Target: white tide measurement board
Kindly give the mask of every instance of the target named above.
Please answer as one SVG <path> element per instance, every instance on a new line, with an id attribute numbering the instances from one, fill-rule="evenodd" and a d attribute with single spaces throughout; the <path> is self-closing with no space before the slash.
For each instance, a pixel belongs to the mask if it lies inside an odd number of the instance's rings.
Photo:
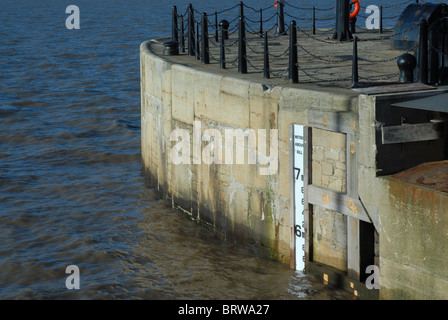
<path id="1" fill-rule="evenodd" d="M 304 126 L 298 125 L 294 125 L 293 133 L 294 153 L 294 178 L 294 201 L 295 205 L 294 212 L 294 225 L 295 259 L 296 270 L 303 271 L 305 270 L 305 229 L 304 216 L 305 212 L 304 199 L 304 177 L 303 173 L 304 167 L 304 152 L 305 148 L 304 133 Z"/>

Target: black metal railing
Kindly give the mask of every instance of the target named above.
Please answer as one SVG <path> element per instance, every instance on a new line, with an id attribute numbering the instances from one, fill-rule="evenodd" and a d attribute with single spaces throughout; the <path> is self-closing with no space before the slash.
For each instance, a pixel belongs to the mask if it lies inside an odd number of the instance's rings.
<path id="1" fill-rule="evenodd" d="M 319 36 L 321 32 L 330 33 L 336 29 L 328 26 L 335 21 L 335 8 L 298 7 L 285 0 L 279 0 L 276 5 L 258 9 L 247 5 L 242 2 L 226 9 L 209 14 L 197 10 L 190 4 L 183 14 L 178 14 L 177 8 L 173 6 L 172 17 L 172 41 L 178 43 L 180 52 L 193 56 L 204 64 L 217 63 L 223 68 L 236 67 L 239 73 L 260 72 L 266 78 L 276 77 L 287 78 L 293 83 L 299 83 L 299 72 L 316 82 L 352 81 L 353 86 L 357 86 L 359 79 L 375 81 L 397 78 L 399 72 L 388 74 L 375 74 L 363 77 L 359 75 L 358 64 L 377 64 L 397 60 L 399 56 L 383 59 L 358 59 L 358 40 L 355 35 L 353 45 L 347 52 L 351 59 L 340 59 L 330 55 L 321 55 L 306 47 L 303 41 L 297 41 L 298 35 L 317 42 L 321 45 L 347 45 L 348 41 L 335 41 L 323 38 Z M 318 60 L 322 65 L 322 69 L 330 69 L 342 64 L 347 64 L 352 67 L 351 75 L 341 76 L 340 73 L 325 77 L 319 76 L 303 67 L 298 61 L 301 56 Z M 393 34 L 384 34 L 383 21 L 396 19 L 400 16 L 384 16 L 384 11 L 416 2 L 407 0 L 391 5 L 380 7 L 380 21 L 378 30 L 357 27 L 365 33 L 375 35 L 376 37 L 361 39 L 365 41 L 376 41 L 392 38 Z M 273 52 L 270 47 L 269 37 L 289 35 L 289 45 L 278 52 Z M 270 60 L 288 57 L 289 63 L 281 69 L 273 67 Z M 257 41 L 248 41 L 249 38 L 265 38 L 260 45 Z M 229 59 L 235 53 L 231 49 L 238 45 L 236 57 Z M 326 25 L 326 29 L 318 29 L 317 24 Z M 358 17 L 366 19 L 369 18 L 358 13 Z M 262 62 L 262 68 L 256 61 Z M 405 33 L 418 26 L 413 26 Z M 417 49 L 412 47 L 408 52 Z"/>

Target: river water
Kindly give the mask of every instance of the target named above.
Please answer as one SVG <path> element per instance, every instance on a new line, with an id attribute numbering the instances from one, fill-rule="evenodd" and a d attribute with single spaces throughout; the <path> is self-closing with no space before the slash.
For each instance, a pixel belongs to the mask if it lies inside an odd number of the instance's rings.
<path id="1" fill-rule="evenodd" d="M 140 102 L 139 45 L 150 38 L 170 35 L 171 5 L 177 5 L 179 12 L 185 11 L 188 1 L 109 0 L 51 1 L 3 0 L 0 12 L 0 299 L 349 299 L 351 295 L 327 288 L 314 278 L 289 270 L 288 266 L 260 256 L 250 250 L 220 241 L 214 235 L 171 208 L 169 203 L 158 199 L 154 191 L 146 186 L 141 168 L 140 149 Z M 67 265 L 78 265 L 81 275 L 81 289 L 69 291 L 65 285 Z M 233 6 L 239 2 L 208 1 L 190 1 L 200 11 L 215 12 Z M 67 30 L 65 7 L 76 4 L 80 11 L 80 30 Z M 244 1 L 249 6 L 267 8 L 273 1 Z M 331 7 L 332 1 L 320 1 L 322 8 Z M 305 2 L 289 0 L 297 6 L 307 6 Z"/>

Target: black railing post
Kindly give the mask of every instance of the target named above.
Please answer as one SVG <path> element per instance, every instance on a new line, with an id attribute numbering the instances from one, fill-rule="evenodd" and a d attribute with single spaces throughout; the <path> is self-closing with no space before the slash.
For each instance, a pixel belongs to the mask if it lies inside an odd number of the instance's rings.
<path id="1" fill-rule="evenodd" d="M 177 7 L 175 6 L 173 6 L 172 15 L 172 35 L 171 40 L 174 42 L 179 42 L 178 29 L 178 20 Z"/>
<path id="2" fill-rule="evenodd" d="M 225 41 L 226 37 L 227 29 L 224 28 L 224 25 L 222 21 L 220 24 L 221 30 L 220 49 L 220 66 L 223 70 L 224 69 L 226 68 L 225 55 Z"/>
<path id="3" fill-rule="evenodd" d="M 241 8 L 239 22 L 239 28 L 238 55 L 238 72 L 243 74 L 247 73 L 247 65 L 246 46 L 246 40 L 245 25 L 245 21 L 243 13 L 242 1 L 241 3 Z"/>
<path id="4" fill-rule="evenodd" d="M 415 68 L 417 65 L 417 60 L 412 54 L 406 53 L 397 58 L 397 65 L 400 71 L 399 80 L 400 83 L 410 83 L 414 82 L 414 72 Z"/>
<path id="5" fill-rule="evenodd" d="M 355 17 L 351 18 L 350 18 L 349 22 L 350 28 L 350 32 L 353 34 L 357 33 L 356 32 L 356 26 L 357 18 Z"/>
<path id="6" fill-rule="evenodd" d="M 440 48 L 442 51 L 440 64 L 442 68 L 442 70 L 446 70 L 446 69 L 448 66 L 448 54 L 447 56 L 448 50 L 448 34 L 444 33 L 442 37 L 442 43 L 440 47 Z"/>
<path id="7" fill-rule="evenodd" d="M 215 15 L 214 13 L 215 17 L 215 41 L 218 42 L 219 40 L 218 22 L 218 14 L 215 10 Z"/>
<path id="8" fill-rule="evenodd" d="M 200 47 L 199 30 L 199 22 L 195 22 L 196 26 L 195 39 L 196 39 L 195 44 L 195 57 L 198 61 L 199 60 L 201 56 L 200 51 Z"/>
<path id="9" fill-rule="evenodd" d="M 333 40 L 341 40 L 339 41 L 351 40 L 353 37 L 349 29 L 350 12 L 349 5 L 349 0 L 337 0 L 336 11 L 336 30 L 333 36 Z"/>
<path id="10" fill-rule="evenodd" d="M 358 39 L 355 35 L 353 43 L 353 48 L 352 67 L 352 87 L 357 89 L 359 80 L 358 65 L 358 54 L 357 41 Z"/>
<path id="11" fill-rule="evenodd" d="M 383 7 L 381 4 L 380 8 L 379 17 L 379 33 L 382 34 L 383 32 Z"/>
<path id="12" fill-rule="evenodd" d="M 270 71 L 269 56 L 268 37 L 268 32 L 265 32 L 264 39 L 264 78 L 270 79 Z"/>
<path id="13" fill-rule="evenodd" d="M 222 30 L 221 34 L 224 38 L 224 40 L 228 40 L 229 38 L 228 27 L 229 29 L 229 22 L 226 20 L 221 20 L 219 25 L 221 30 Z"/>
<path id="14" fill-rule="evenodd" d="M 263 11 L 260 7 L 260 11 L 259 18 L 260 19 L 259 26 L 259 31 L 260 37 L 263 37 L 263 12 L 261 11 Z"/>
<path id="15" fill-rule="evenodd" d="M 297 32 L 296 21 L 292 19 L 290 26 L 290 38 L 289 59 L 289 80 L 293 83 L 298 83 L 298 64 L 297 43 Z"/>
<path id="16" fill-rule="evenodd" d="M 312 34 L 315 35 L 316 33 L 316 11 L 314 6 L 313 5 L 312 14 Z"/>
<path id="17" fill-rule="evenodd" d="M 202 27 L 201 48 L 202 53 L 201 58 L 202 65 L 203 64 L 209 64 L 210 62 L 209 49 L 208 26 L 207 15 L 204 11 L 202 17 L 202 23 L 201 21 Z"/>
<path id="18" fill-rule="evenodd" d="M 277 34 L 280 35 L 286 35 L 285 27 L 284 12 L 284 4 L 282 0 L 278 0 L 278 7 L 277 5 L 278 13 Z"/>
<path id="19" fill-rule="evenodd" d="M 418 47 L 418 82 L 425 84 L 428 84 L 428 25 L 427 21 L 423 19 L 420 24 L 419 49 Z"/>
<path id="20" fill-rule="evenodd" d="M 180 49 L 182 53 L 185 53 L 185 38 L 184 34 L 185 34 L 184 20 L 184 16 L 181 16 L 181 27 L 180 44 Z"/>
<path id="21" fill-rule="evenodd" d="M 429 37 L 429 83 L 432 84 L 437 84 L 439 81 L 439 75 L 438 71 L 439 67 L 439 54 L 437 50 L 439 48 L 438 39 L 439 35 L 436 30 L 438 28 L 432 27 L 434 28 L 430 28 Z"/>
<path id="22" fill-rule="evenodd" d="M 195 56 L 195 40 L 194 36 L 195 32 L 194 13 L 193 9 L 192 4 L 189 4 L 188 13 L 188 55 L 191 56 Z"/>

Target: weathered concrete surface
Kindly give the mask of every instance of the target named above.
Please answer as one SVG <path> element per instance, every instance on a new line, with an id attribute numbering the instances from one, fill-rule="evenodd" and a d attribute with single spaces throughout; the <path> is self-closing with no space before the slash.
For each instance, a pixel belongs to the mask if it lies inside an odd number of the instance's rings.
<path id="1" fill-rule="evenodd" d="M 141 44 L 142 136 L 142 154 L 143 166 L 152 185 L 160 190 L 173 204 L 216 232 L 222 239 L 260 248 L 273 257 L 286 263 L 290 262 L 291 223 L 289 150 L 290 146 L 289 126 L 293 124 L 309 125 L 308 114 L 311 108 L 329 112 L 349 112 L 357 116 L 352 128 L 355 137 L 354 148 L 358 158 L 357 185 L 360 200 L 375 227 L 375 263 L 381 267 L 381 298 L 431 298 L 443 291 L 448 292 L 444 267 L 435 256 L 447 256 L 444 244 L 439 250 L 432 245 L 418 251 L 412 258 L 423 260 L 430 259 L 430 264 L 413 264 L 400 252 L 413 249 L 406 235 L 402 233 L 408 218 L 416 225 L 420 219 L 416 211 L 425 209 L 428 215 L 443 209 L 445 199 L 440 192 L 427 201 L 419 197 L 410 202 L 397 184 L 405 184 L 382 176 L 410 168 L 417 163 L 442 160 L 444 141 L 427 144 L 385 147 L 380 145 L 378 138 L 384 125 L 398 125 L 402 114 L 412 120 L 413 112 L 392 108 L 391 103 L 424 97 L 433 94 L 433 88 L 401 85 L 390 87 L 385 83 L 364 82 L 359 91 L 350 90 L 351 81 L 317 83 L 303 78 L 299 84 L 292 84 L 285 78 L 264 79 L 258 69 L 247 74 L 238 74 L 235 68 L 220 69 L 218 64 L 203 65 L 196 59 L 183 55 L 168 57 L 162 56 L 163 47 L 160 40 Z M 244 164 L 204 163 L 203 153 L 196 157 L 192 151 L 209 146 L 209 141 L 195 141 L 193 133 L 198 123 L 203 137 L 213 137 L 215 147 L 204 158 L 209 160 L 230 150 L 224 146 L 222 137 L 213 136 L 213 130 L 223 133 L 227 129 L 278 130 L 278 145 L 273 146 L 278 155 L 278 167 L 271 175 L 259 174 L 267 166 L 259 161 L 252 165 Z M 346 135 L 321 128 L 312 128 L 312 183 L 316 186 L 342 193 L 347 192 L 347 154 Z M 345 215 L 317 206 L 313 206 L 313 261 L 347 272 L 347 219 Z M 377 51 L 365 51 L 369 58 L 385 61 L 374 68 L 377 74 L 385 75 L 398 72 L 393 58 L 400 53 L 388 50 L 388 41 L 383 41 Z M 175 129 L 183 129 L 191 139 L 188 143 L 189 155 L 187 164 L 173 164 L 172 151 L 178 140 L 172 142 L 171 135 Z M 423 229 L 416 230 L 421 238 L 448 243 L 441 210 L 436 219 Z M 349 50 L 350 44 L 331 45 L 329 51 L 320 51 L 314 40 L 314 51 L 325 57 L 343 54 L 332 50 Z M 246 161 L 254 149 L 246 141 L 235 144 L 234 152 L 243 151 Z M 270 153 L 271 137 L 266 134 L 266 150 L 258 150 L 266 158 Z M 413 289 L 401 279 L 413 279 L 420 282 Z M 318 70 L 320 61 L 313 60 L 306 66 Z M 432 283 L 435 291 L 419 289 L 426 283 Z M 426 119 L 433 114 L 417 113 L 416 119 Z M 401 272 L 410 269 L 409 278 Z M 395 161 L 394 152 L 403 161 Z M 393 162 L 394 166 L 389 172 L 388 164 Z M 418 152 L 421 146 L 426 152 Z"/>
<path id="2" fill-rule="evenodd" d="M 445 181 L 443 174 L 446 162 L 437 162 L 443 157 L 445 140 L 430 142 L 392 145 L 385 149 L 379 141 L 382 125 L 399 125 L 401 117 L 409 119 L 411 123 L 421 122 L 431 118 L 435 114 L 424 114 L 416 110 L 399 110 L 390 106 L 396 102 L 417 99 L 434 93 L 427 91 L 361 96 L 360 99 L 359 188 L 360 196 L 375 225 L 379 235 L 379 246 L 378 250 L 380 273 L 380 299 L 446 299 L 448 290 L 447 274 L 448 270 L 445 258 L 448 252 L 447 205 L 448 194 L 442 192 Z M 424 164 L 415 168 L 415 163 L 424 163 L 432 160 L 436 162 Z M 384 176 L 384 171 L 397 173 Z M 385 156 L 390 157 L 389 161 L 384 160 Z M 400 158 L 402 162 L 397 162 L 395 158 Z M 399 171 L 408 168 L 406 171 Z"/>
<path id="3" fill-rule="evenodd" d="M 289 264 L 291 229 L 290 225 L 289 128 L 291 124 L 308 124 L 307 110 L 311 107 L 341 111 L 357 110 L 358 94 L 342 88 L 336 88 L 330 93 L 320 88 L 292 86 L 283 79 L 273 79 L 261 82 L 253 81 L 249 75 L 234 77 L 231 70 L 222 70 L 211 65 L 206 68 L 191 57 L 161 57 L 162 45 L 156 42 L 147 42 L 141 45 L 142 113 L 142 152 L 143 164 L 153 184 L 169 197 L 174 204 L 189 212 L 193 217 L 210 226 L 224 239 L 265 248 L 270 255 Z M 223 133 L 226 129 L 246 129 L 278 130 L 278 169 L 271 175 L 261 175 L 260 171 L 264 166 L 259 163 L 255 165 L 239 164 L 228 165 L 224 164 L 195 165 L 193 161 L 201 161 L 191 154 L 190 163 L 175 165 L 170 161 L 170 150 L 176 143 L 170 140 L 171 131 L 183 128 L 192 137 L 195 120 L 200 122 L 202 132 L 208 129 L 215 129 Z M 344 192 L 344 145 L 341 135 L 321 132 L 330 135 L 330 141 L 336 142 L 332 147 L 322 139 L 316 139 L 316 153 L 323 153 L 323 167 L 322 180 L 316 183 Z M 322 235 L 315 251 L 321 262 L 332 264 L 335 260 L 337 267 L 344 268 L 345 250 L 345 218 L 339 215 L 336 225 L 331 224 L 329 233 L 321 228 Z M 266 156 L 272 141 L 267 130 Z M 247 157 L 250 148 L 246 144 L 235 147 L 243 149 Z M 338 234 L 340 239 L 335 243 L 329 234 Z M 196 148 L 192 139 L 191 150 Z M 328 217 L 316 215 L 320 220 Z M 338 252 L 334 258 L 325 259 L 332 256 Z M 207 145 L 203 142 L 199 147 Z M 278 85 L 279 80 L 284 86 Z"/>
<path id="4" fill-rule="evenodd" d="M 403 181 L 403 173 L 388 179 L 390 207 L 388 211 L 383 212 L 381 216 L 381 240 L 380 245 L 381 259 L 380 269 L 382 274 L 381 279 L 381 298 L 386 299 L 448 299 L 448 208 L 448 193 Z M 414 175 L 416 170 L 412 169 L 407 174 Z M 438 163 L 434 166 L 445 165 Z"/>

